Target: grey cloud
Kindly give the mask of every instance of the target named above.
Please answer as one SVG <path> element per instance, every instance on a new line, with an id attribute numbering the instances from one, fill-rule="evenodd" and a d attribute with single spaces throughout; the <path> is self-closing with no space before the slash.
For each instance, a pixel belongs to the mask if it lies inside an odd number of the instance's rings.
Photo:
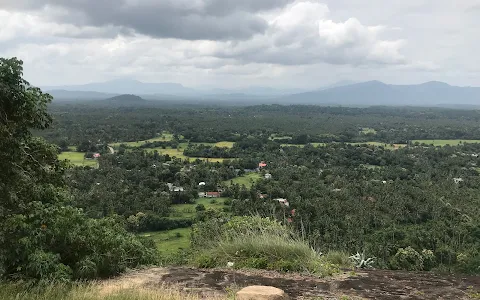
<path id="1" fill-rule="evenodd" d="M 262 1 L 252 0 L 166 0 L 156 1 L 146 0 L 142 1 L 124 0 L 40 0 L 36 1 L 30 0 L 21 0 L 13 2 L 8 0 L 0 0 L 0 7 L 23 10 L 40 10 L 47 11 L 57 7 L 66 11 L 63 16 L 57 14 L 51 15 L 55 20 L 82 26 L 95 26 L 100 27 L 109 26 L 122 27 L 126 30 L 131 29 L 138 33 L 161 38 L 176 38 L 190 40 L 243 40 L 248 39 L 258 33 L 262 34 L 267 30 L 268 26 L 267 22 L 255 13 L 283 7 L 293 0 L 266 0 Z"/>

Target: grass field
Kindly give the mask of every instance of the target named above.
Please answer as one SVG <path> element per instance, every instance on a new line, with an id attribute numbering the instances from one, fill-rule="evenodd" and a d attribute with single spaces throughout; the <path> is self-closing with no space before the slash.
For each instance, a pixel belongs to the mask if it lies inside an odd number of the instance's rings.
<path id="1" fill-rule="evenodd" d="M 262 178 L 260 173 L 249 173 L 245 175 L 223 182 L 228 185 L 232 182 L 235 184 L 244 185 L 248 188 L 249 188 L 257 181 Z"/>
<path id="2" fill-rule="evenodd" d="M 173 138 L 173 134 L 167 133 L 163 133 L 161 136 L 153 138 L 147 140 L 131 142 L 122 142 L 112 143 L 109 145 L 113 147 L 117 147 L 122 144 L 123 144 L 127 145 L 131 147 L 139 147 L 144 144 L 146 143 L 160 141 L 171 141 Z"/>
<path id="3" fill-rule="evenodd" d="M 234 144 L 234 142 L 222 141 L 220 142 L 216 142 L 218 143 L 214 144 L 216 147 L 221 147 L 232 148 Z"/>
<path id="4" fill-rule="evenodd" d="M 194 217 L 196 213 L 195 207 L 199 204 L 203 204 L 206 209 L 215 209 L 220 210 L 225 207 L 224 203 L 227 198 L 201 198 L 196 200 L 195 204 L 184 204 L 172 205 L 174 212 L 170 215 L 173 217 L 178 217 L 185 218 Z M 215 203 L 211 203 L 212 199 L 215 199 Z"/>
<path id="5" fill-rule="evenodd" d="M 92 159 L 88 160 L 84 158 L 84 153 L 80 152 L 62 152 L 58 157 L 59 160 L 68 160 L 73 164 L 77 166 L 93 166 L 91 167 L 97 166 L 97 161 Z"/>
<path id="6" fill-rule="evenodd" d="M 151 232 L 140 235 L 152 238 L 157 246 L 161 254 L 171 255 L 182 249 L 186 249 L 190 247 L 190 236 L 191 228 L 181 228 L 167 231 Z M 194 218 L 196 213 L 195 206 L 202 203 L 206 209 L 215 209 L 220 210 L 225 207 L 224 202 L 227 198 L 216 198 L 215 203 L 211 203 L 211 198 L 202 198 L 197 200 L 195 204 L 187 204 L 171 205 L 174 211 L 171 215 L 172 218 L 178 217 L 179 218 Z"/>
<path id="7" fill-rule="evenodd" d="M 190 246 L 190 240 L 191 228 L 179 228 L 173 230 L 157 232 L 152 232 L 141 234 L 143 236 L 151 238 L 155 243 L 161 254 L 173 254 L 177 252 L 182 249 L 188 249 Z"/>
<path id="8" fill-rule="evenodd" d="M 203 161 L 208 161 L 213 163 L 218 162 L 222 163 L 225 159 L 223 158 L 202 158 L 188 157 L 184 155 L 184 148 L 178 149 L 174 149 L 168 148 L 164 149 L 160 147 L 156 148 L 152 148 L 144 149 L 149 152 L 154 152 L 156 149 L 160 154 L 165 155 L 169 154 L 168 155 L 173 158 L 174 157 L 181 159 L 187 159 L 190 161 L 194 161 L 197 159 L 199 159 Z"/>
<path id="9" fill-rule="evenodd" d="M 448 145 L 455 146 L 459 145 L 463 143 L 480 143 L 480 140 L 412 140 L 412 143 L 416 143 L 417 142 L 421 144 L 423 143 L 424 144 L 438 146 L 444 146 Z"/>

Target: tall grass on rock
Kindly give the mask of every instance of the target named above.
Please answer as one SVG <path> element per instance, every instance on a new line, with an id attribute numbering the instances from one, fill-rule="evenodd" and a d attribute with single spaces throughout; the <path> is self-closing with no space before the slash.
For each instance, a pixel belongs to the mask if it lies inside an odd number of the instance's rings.
<path id="1" fill-rule="evenodd" d="M 192 246 L 196 254 L 193 262 L 195 266 L 203 268 L 226 267 L 228 262 L 234 262 L 235 268 L 248 268 L 274 270 L 288 272 L 309 272 L 324 276 L 333 274 L 338 271 L 338 266 L 327 261 L 316 251 L 284 225 L 272 219 L 254 216 L 250 217 L 235 217 L 228 221 L 217 219 L 212 219 L 195 225 L 192 236 Z"/>

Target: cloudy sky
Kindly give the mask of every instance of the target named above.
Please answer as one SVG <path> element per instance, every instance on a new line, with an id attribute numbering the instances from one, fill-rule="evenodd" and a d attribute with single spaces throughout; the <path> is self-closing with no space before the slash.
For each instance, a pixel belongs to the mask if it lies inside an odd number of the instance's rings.
<path id="1" fill-rule="evenodd" d="M 0 0 L 0 57 L 16 56 L 25 61 L 25 76 L 33 84 L 42 86 L 49 85 L 79 84 L 122 78 L 130 78 L 148 82 L 178 82 L 191 87 L 226 87 L 259 86 L 316 88 L 342 80 L 379 80 L 389 83 L 407 84 L 435 80 L 444 81 L 451 84 L 480 86 L 480 0 L 44 0 Z"/>

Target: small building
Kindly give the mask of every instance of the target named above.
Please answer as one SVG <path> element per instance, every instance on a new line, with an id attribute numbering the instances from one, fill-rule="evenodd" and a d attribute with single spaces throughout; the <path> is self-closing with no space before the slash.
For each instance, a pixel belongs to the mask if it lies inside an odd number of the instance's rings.
<path id="1" fill-rule="evenodd" d="M 272 179 L 272 174 L 268 173 L 267 172 L 264 176 L 265 179 Z"/>
<path id="2" fill-rule="evenodd" d="M 93 156 L 93 158 L 97 158 L 101 157 L 101 154 L 99 153 L 94 153 Z"/>
<path id="3" fill-rule="evenodd" d="M 278 198 L 274 199 L 274 201 L 278 201 L 281 205 L 285 207 L 289 207 L 289 203 L 287 199 L 281 198 Z"/>
<path id="4" fill-rule="evenodd" d="M 209 198 L 218 198 L 222 195 L 221 194 L 220 192 L 206 192 L 206 196 L 204 197 Z"/>
<path id="5" fill-rule="evenodd" d="M 258 194 L 259 199 L 265 199 L 269 196 L 266 194 L 260 194 L 262 193 Z"/>
<path id="6" fill-rule="evenodd" d="M 198 194 L 199 198 L 205 198 L 206 197 L 206 193 L 204 192 L 199 192 Z"/>
<path id="7" fill-rule="evenodd" d="M 258 166 L 260 167 L 258 168 L 262 168 L 267 167 L 267 165 L 265 161 L 261 161 Z"/>
<path id="8" fill-rule="evenodd" d="M 197 185 L 201 186 L 205 186 L 207 184 L 205 182 L 201 182 Z"/>
<path id="9" fill-rule="evenodd" d="M 455 184 L 459 184 L 459 183 L 464 181 L 463 178 L 453 178 Z"/>
<path id="10" fill-rule="evenodd" d="M 168 188 L 170 192 L 184 192 L 184 189 L 185 188 L 181 187 L 176 186 L 171 183 L 167 183 Z"/>

